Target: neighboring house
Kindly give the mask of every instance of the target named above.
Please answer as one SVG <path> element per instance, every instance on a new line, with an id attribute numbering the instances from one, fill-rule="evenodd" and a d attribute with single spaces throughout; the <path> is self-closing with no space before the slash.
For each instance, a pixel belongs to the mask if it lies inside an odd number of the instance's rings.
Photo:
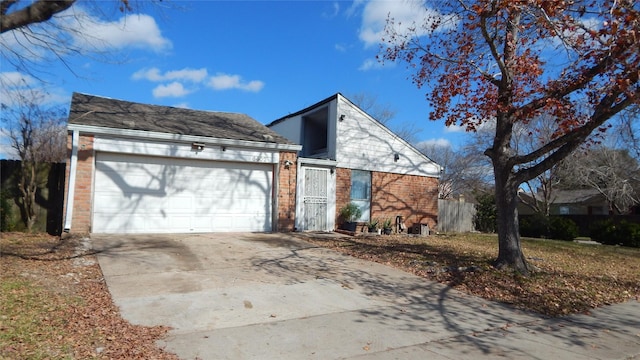
<path id="1" fill-rule="evenodd" d="M 577 189 L 575 190 L 554 190 L 550 203 L 550 215 L 609 215 L 609 205 L 606 199 L 601 193 L 594 189 Z M 535 212 L 521 201 L 518 208 L 520 215 L 530 215 Z M 530 193 L 525 192 L 521 192 L 519 197 L 526 197 L 527 202 L 533 202 Z M 538 202 L 542 202 L 542 195 L 535 194 Z"/>
<path id="2" fill-rule="evenodd" d="M 179 108 L 141 104 L 75 93 L 72 99 L 68 123 L 70 155 L 67 177 L 67 194 L 64 224 L 65 231 L 80 233 L 167 233 L 244 231 L 293 231 L 295 198 L 296 158 L 300 147 L 246 115 L 233 113 L 198 111 Z"/>
<path id="3" fill-rule="evenodd" d="M 438 184 L 441 167 L 359 108 L 345 97 L 338 93 L 307 108 L 274 121 L 267 126 L 294 142 L 302 145 L 297 164 L 298 168 L 295 226 L 298 231 L 312 230 L 323 231 L 333 231 L 339 224 L 338 216 L 340 208 L 352 201 L 362 209 L 361 223 L 374 219 L 390 219 L 395 223 L 399 216 L 403 217 L 404 223 L 409 231 L 415 225 L 427 224 L 432 229 L 436 229 L 438 209 Z"/>

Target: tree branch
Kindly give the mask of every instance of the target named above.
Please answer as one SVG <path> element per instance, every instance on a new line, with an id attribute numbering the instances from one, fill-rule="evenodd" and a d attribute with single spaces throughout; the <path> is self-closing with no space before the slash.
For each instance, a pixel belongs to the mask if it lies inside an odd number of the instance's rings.
<path id="1" fill-rule="evenodd" d="M 37 23 L 44 22 L 52 18 L 52 16 L 69 8 L 77 1 L 75 0 L 61 0 L 55 1 L 39 0 L 24 8 L 8 14 L 5 13 L 13 5 L 18 2 L 12 0 L 1 3 L 0 9 L 3 15 L 0 19 L 0 33 L 2 33 L 32 24 Z"/>

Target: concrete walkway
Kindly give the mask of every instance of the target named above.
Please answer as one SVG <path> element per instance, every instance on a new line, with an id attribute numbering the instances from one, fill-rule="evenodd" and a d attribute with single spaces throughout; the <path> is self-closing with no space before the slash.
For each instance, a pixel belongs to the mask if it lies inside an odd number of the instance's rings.
<path id="1" fill-rule="evenodd" d="M 461 293 L 442 285 L 378 264 L 356 259 L 317 247 L 286 234 L 179 234 L 181 235 L 93 236 L 92 241 L 110 291 L 124 318 L 135 324 L 172 326 L 173 330 L 159 345 L 185 359 L 492 359 L 640 359 L 640 303 L 635 301 L 594 310 L 591 316 L 579 315 L 558 319 L 549 319 Z"/>

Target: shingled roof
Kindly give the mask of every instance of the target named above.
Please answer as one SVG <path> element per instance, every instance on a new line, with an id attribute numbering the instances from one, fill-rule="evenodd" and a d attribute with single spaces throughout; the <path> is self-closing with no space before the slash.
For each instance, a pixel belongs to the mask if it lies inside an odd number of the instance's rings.
<path id="1" fill-rule="evenodd" d="M 237 140 L 286 144 L 293 144 L 289 140 L 250 117 L 244 114 L 235 113 L 202 111 L 165 106 L 151 105 L 113 99 L 78 93 L 73 93 L 69 117 L 69 124 L 85 125 L 121 129 L 136 130 Z"/>

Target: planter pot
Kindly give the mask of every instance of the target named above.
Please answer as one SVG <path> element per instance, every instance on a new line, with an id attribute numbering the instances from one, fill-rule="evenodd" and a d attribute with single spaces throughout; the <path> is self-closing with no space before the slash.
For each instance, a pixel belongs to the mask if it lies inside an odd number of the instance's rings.
<path id="1" fill-rule="evenodd" d="M 378 230 L 374 227 L 369 227 L 368 230 L 369 233 L 376 233 L 377 231 Z"/>
<path id="2" fill-rule="evenodd" d="M 341 229 L 348 231 L 355 232 L 357 227 L 357 222 L 344 222 L 341 227 L 343 228 Z"/>
<path id="3" fill-rule="evenodd" d="M 392 232 L 392 228 L 384 228 L 383 230 L 385 235 L 390 235 Z"/>

